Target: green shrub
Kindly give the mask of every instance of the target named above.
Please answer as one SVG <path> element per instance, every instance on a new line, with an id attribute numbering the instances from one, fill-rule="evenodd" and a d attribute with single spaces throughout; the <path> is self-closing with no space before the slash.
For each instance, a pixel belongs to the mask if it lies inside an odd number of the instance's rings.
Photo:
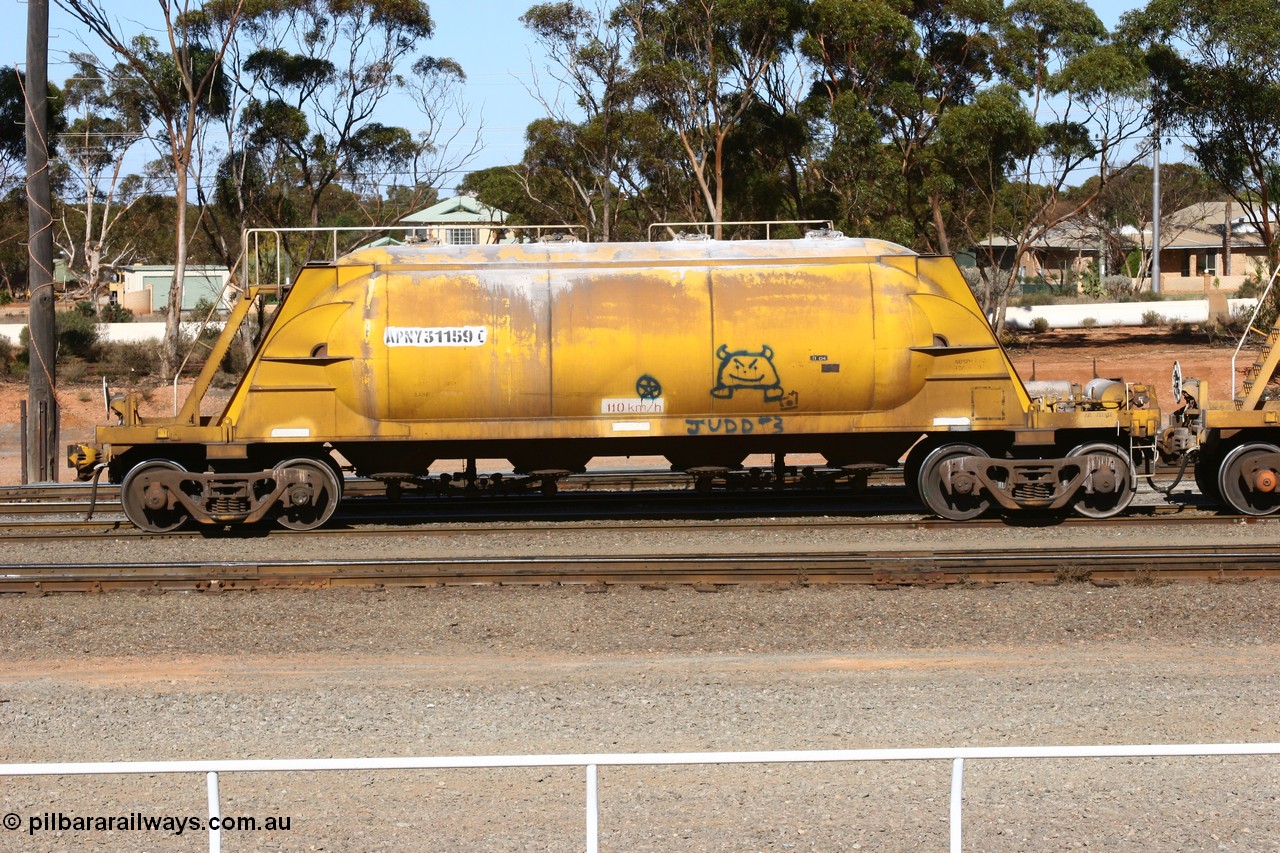
<path id="1" fill-rule="evenodd" d="M 8 375 L 16 361 L 17 355 L 17 347 L 6 337 L 0 337 L 0 375 Z"/>
<path id="2" fill-rule="evenodd" d="M 1153 327 L 1165 325 L 1166 319 L 1160 312 L 1154 310 L 1150 310 L 1143 313 L 1142 318 L 1142 322 L 1144 326 Z"/>
<path id="3" fill-rule="evenodd" d="M 108 303 L 102 307 L 99 313 L 101 323 L 126 323 L 133 322 L 134 318 L 134 312 L 130 309 L 124 307 L 116 303 Z"/>
<path id="4" fill-rule="evenodd" d="M 1049 322 L 1046 318 L 1037 316 L 1032 320 L 1032 330 L 1037 333 L 1041 333 L 1046 332 L 1049 328 Z"/>
<path id="5" fill-rule="evenodd" d="M 96 360 L 99 343 L 99 334 L 95 318 L 85 315 L 75 308 L 67 311 L 58 312 L 55 316 L 55 326 L 57 338 L 57 356 L 60 360 L 73 357 L 83 358 L 91 361 Z M 29 326 L 23 326 L 19 336 L 20 353 L 18 359 L 24 363 L 29 363 L 31 343 Z"/>
<path id="6" fill-rule="evenodd" d="M 76 357 L 60 358 L 57 367 L 57 377 L 60 381 L 73 382 L 79 382 L 85 379 L 88 374 L 88 369 L 84 360 Z"/>
<path id="7" fill-rule="evenodd" d="M 1259 296 L 1262 291 L 1262 285 L 1257 279 L 1250 277 L 1244 281 L 1235 293 L 1235 298 L 1254 298 Z"/>
<path id="8" fill-rule="evenodd" d="M 218 318 L 225 312 L 221 311 L 215 302 L 207 297 L 202 297 L 190 311 L 191 318 L 196 321 L 201 321 L 208 317 Z"/>
<path id="9" fill-rule="evenodd" d="M 58 312 L 55 319 L 57 334 L 59 358 L 77 357 L 95 361 L 99 338 L 96 315 L 93 311 L 92 303 L 84 302 L 79 304 L 71 310 Z M 86 304 L 89 310 L 85 311 Z"/>
<path id="10" fill-rule="evenodd" d="M 1053 293 L 1047 290 L 1038 290 L 1025 293 L 1017 297 L 1012 303 L 1017 307 L 1037 307 L 1052 304 L 1056 301 Z"/>
<path id="11" fill-rule="evenodd" d="M 1109 275 L 1102 279 L 1102 288 L 1107 298 L 1116 301 L 1127 301 L 1132 300 L 1137 287 L 1135 279 L 1125 275 Z"/>
<path id="12" fill-rule="evenodd" d="M 1016 329 L 1009 327 L 1000 328 L 998 335 L 999 342 L 1004 348 L 1009 349 L 1023 346 L 1025 342 L 1023 338 Z"/>
<path id="13" fill-rule="evenodd" d="M 227 389 L 235 387 L 239 381 L 240 375 L 221 370 L 214 374 L 212 381 L 213 387 L 221 389 Z"/>
<path id="14" fill-rule="evenodd" d="M 12 292 L 7 288 L 0 289 L 0 306 L 6 306 L 12 303 L 14 299 Z"/>
<path id="15" fill-rule="evenodd" d="M 1078 289 L 1080 293 L 1091 299 L 1099 299 L 1105 295 L 1104 283 L 1100 273 L 1098 264 L 1096 260 L 1091 263 L 1087 270 L 1080 274 L 1078 278 Z"/>
<path id="16" fill-rule="evenodd" d="M 159 341 L 144 341 L 142 342 L 109 342 L 102 345 L 99 369 L 108 379 L 124 382 L 153 375 L 160 365 L 162 358 L 162 349 Z"/>
<path id="17" fill-rule="evenodd" d="M 1131 278 L 1137 278 L 1141 275 L 1143 267 L 1142 262 L 1143 258 L 1141 250 L 1134 249 L 1129 252 L 1126 257 L 1124 267 L 1125 273 Z"/>
<path id="18" fill-rule="evenodd" d="M 1093 317 L 1086 317 L 1081 320 L 1081 328 L 1095 328 L 1098 324 L 1097 319 Z"/>

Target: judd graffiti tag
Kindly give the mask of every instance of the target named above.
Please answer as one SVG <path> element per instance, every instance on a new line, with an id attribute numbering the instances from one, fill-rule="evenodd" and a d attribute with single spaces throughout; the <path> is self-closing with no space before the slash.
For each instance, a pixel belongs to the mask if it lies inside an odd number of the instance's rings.
<path id="1" fill-rule="evenodd" d="M 772 434 L 783 433 L 785 429 L 783 417 L 775 416 L 765 416 L 754 418 L 715 418 L 685 419 L 687 435 L 723 434 L 728 435 L 738 434 L 747 435 L 758 433 L 767 433 Z"/>
<path id="2" fill-rule="evenodd" d="M 772 360 L 775 352 L 766 344 L 758 351 L 729 351 L 727 345 L 721 345 L 715 354 L 720 360 L 716 385 L 710 392 L 713 397 L 723 399 L 732 398 L 737 390 L 762 390 L 765 403 L 780 401 L 784 394 L 781 382 Z"/>

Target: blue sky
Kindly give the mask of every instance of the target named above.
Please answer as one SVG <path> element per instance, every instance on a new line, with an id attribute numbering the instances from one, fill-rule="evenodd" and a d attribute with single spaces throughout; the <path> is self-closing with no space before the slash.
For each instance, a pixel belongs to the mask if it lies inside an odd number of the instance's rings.
<path id="1" fill-rule="evenodd" d="M 468 75 L 467 94 L 474 105 L 472 124 L 483 118 L 484 151 L 467 166 L 472 169 L 516 162 L 523 151 L 523 132 L 528 123 L 544 114 L 541 105 L 529 94 L 531 62 L 541 67 L 542 57 L 518 19 L 537 0 L 428 0 L 436 25 L 436 36 L 424 46 L 424 52 L 457 60 Z M 50 0 L 50 79 L 60 85 L 70 72 L 64 61 L 69 52 L 87 50 L 72 20 Z M 111 0 L 105 4 L 128 32 L 159 25 L 160 20 L 155 0 Z M 0 30 L 0 63 L 21 65 L 25 59 L 26 3 L 21 0 L 0 0 L 14 3 L 11 9 L 21 17 Z M 1091 4 L 1105 25 L 1112 28 L 1124 12 L 1142 5 L 1138 0 L 1099 0 Z M 412 126 L 412 112 L 384 118 L 387 123 Z"/>

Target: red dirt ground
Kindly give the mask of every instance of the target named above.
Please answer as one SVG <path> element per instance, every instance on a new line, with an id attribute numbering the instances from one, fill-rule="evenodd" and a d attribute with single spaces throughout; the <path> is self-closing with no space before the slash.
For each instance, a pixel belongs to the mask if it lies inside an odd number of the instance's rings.
<path id="1" fill-rule="evenodd" d="M 1084 330 L 1060 330 L 1025 335 L 1009 349 L 1012 362 L 1023 379 L 1064 379 L 1083 384 L 1096 376 L 1146 382 L 1154 387 L 1159 403 L 1169 409 L 1171 369 L 1175 360 L 1180 361 L 1185 375 L 1207 380 L 1211 398 L 1224 399 L 1231 395 L 1230 369 L 1231 347 L 1210 346 L 1201 335 L 1176 333 L 1166 329 L 1095 328 Z M 60 385 L 57 396 L 62 416 L 61 444 L 92 439 L 94 426 L 105 422 L 100 380 L 96 382 Z M 19 403 L 28 396 L 26 383 L 0 381 L 0 486 L 20 482 Z M 169 386 L 151 385 L 151 400 L 143 405 L 143 414 L 156 415 L 171 412 L 172 394 Z M 59 469 L 58 480 L 68 481 L 74 476 L 68 468 Z M 216 409 L 219 403 L 207 400 L 206 410 Z"/>

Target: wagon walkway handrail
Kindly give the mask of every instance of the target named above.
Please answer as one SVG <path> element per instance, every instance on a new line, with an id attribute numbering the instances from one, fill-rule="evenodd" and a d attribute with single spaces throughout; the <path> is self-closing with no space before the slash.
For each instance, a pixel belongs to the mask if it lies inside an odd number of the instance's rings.
<path id="1" fill-rule="evenodd" d="M 1268 295 L 1275 284 L 1280 273 L 1280 264 L 1272 273 L 1265 288 L 1258 298 L 1255 306 L 1242 333 L 1240 339 L 1233 352 L 1231 364 L 1232 399 L 1236 399 L 1236 383 L 1237 379 L 1236 366 L 1237 359 L 1251 332 L 1257 332 L 1253 325 L 1266 303 Z M 1270 377 L 1258 377 L 1258 381 L 1264 384 L 1268 381 Z"/>
<path id="2" fill-rule="evenodd" d="M 952 765 L 950 804 L 950 852 L 961 853 L 961 842 L 964 762 L 982 760 L 1280 755 L 1280 743 L 1231 743 L 1227 744 L 1178 744 L 921 748 L 661 753 L 612 753 L 356 758 L 38 763 L 0 763 L 0 777 L 39 776 L 206 773 L 210 818 L 220 816 L 218 774 L 232 773 L 555 767 L 584 767 L 586 774 L 586 850 L 590 853 L 598 852 L 598 796 L 597 773 L 598 767 L 913 761 L 950 761 Z M 220 830 L 209 828 L 210 853 L 220 852 Z"/>

